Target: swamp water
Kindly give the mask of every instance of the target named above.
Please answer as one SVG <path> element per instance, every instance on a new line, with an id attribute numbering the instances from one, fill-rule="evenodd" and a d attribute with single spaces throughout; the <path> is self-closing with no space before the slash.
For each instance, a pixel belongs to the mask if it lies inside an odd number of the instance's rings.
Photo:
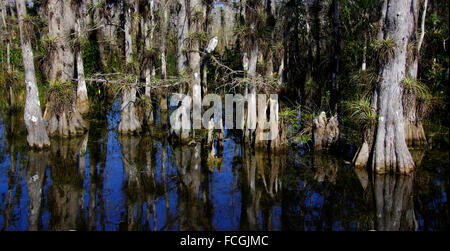
<path id="1" fill-rule="evenodd" d="M 364 170 L 354 170 L 348 162 L 353 152 L 341 157 L 327 154 L 315 154 L 289 148 L 285 154 L 272 155 L 265 152 L 253 151 L 227 134 L 218 153 L 221 159 L 216 161 L 208 161 L 209 150 L 201 143 L 193 143 L 187 146 L 179 146 L 168 142 L 166 134 L 162 133 L 157 137 L 143 136 L 119 136 L 116 130 L 119 119 L 120 102 L 116 102 L 104 121 L 91 121 L 90 130 L 86 135 L 71 139 L 52 139 L 51 148 L 40 152 L 27 149 L 23 123 L 4 113 L 0 121 L 0 230 L 364 230 L 444 230 L 449 228 L 448 193 L 448 149 L 412 150 L 418 168 L 413 176 L 398 177 L 388 176 L 371 176 Z"/>

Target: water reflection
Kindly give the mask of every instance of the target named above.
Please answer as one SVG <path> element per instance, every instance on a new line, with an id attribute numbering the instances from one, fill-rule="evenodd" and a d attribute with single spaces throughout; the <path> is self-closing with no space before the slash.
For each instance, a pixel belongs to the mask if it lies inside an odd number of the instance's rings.
<path id="1" fill-rule="evenodd" d="M 81 137 L 66 139 L 60 139 L 52 140 L 49 155 L 50 176 L 52 183 L 48 192 L 48 206 L 50 214 L 50 229 L 55 230 L 75 230 L 80 228 L 83 221 L 82 213 L 84 204 L 83 191 L 83 187 L 85 171 L 85 155 L 88 139 L 87 134 Z"/>
<path id="2" fill-rule="evenodd" d="M 45 177 L 45 171 L 47 167 L 48 159 L 48 151 L 28 151 L 28 160 L 26 173 L 26 177 L 27 189 L 29 201 L 28 224 L 28 230 L 35 231 L 39 229 L 39 218 L 41 214 L 42 192 L 42 188 L 44 183 Z"/>
<path id="3" fill-rule="evenodd" d="M 376 175 L 375 178 L 374 187 L 376 211 L 376 229 L 380 231 L 409 231 L 417 229 L 414 211 L 413 194 L 413 176 L 399 176 L 399 177 L 388 175 Z"/>
<path id="4" fill-rule="evenodd" d="M 0 122 L 0 225 L 2 230 L 373 230 L 432 230 L 448 228 L 447 190 L 448 186 L 448 157 L 435 151 L 418 151 L 413 153 L 418 169 L 414 177 L 372 176 L 362 169 L 354 169 L 340 158 L 324 154 L 305 153 L 295 150 L 274 154 L 255 150 L 235 140 L 225 132 L 223 143 L 195 141 L 183 146 L 171 144 L 161 131 L 157 136 L 118 136 L 112 125 L 92 126 L 89 133 L 81 137 L 66 139 L 53 139 L 49 149 L 42 151 L 29 150 L 19 136 L 10 135 Z M 212 148 L 215 152 L 214 159 L 210 158 Z"/>

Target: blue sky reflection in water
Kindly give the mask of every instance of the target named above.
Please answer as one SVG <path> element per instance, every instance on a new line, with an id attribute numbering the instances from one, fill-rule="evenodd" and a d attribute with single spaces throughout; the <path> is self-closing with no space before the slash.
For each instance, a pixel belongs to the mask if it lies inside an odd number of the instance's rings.
<path id="1" fill-rule="evenodd" d="M 448 149 L 420 151 L 413 151 L 418 168 L 414 177 L 395 178 L 388 176 L 377 176 L 372 178 L 363 170 L 354 170 L 345 160 L 332 155 L 306 153 L 290 148 L 286 154 L 270 155 L 265 152 L 254 151 L 235 141 L 231 135 L 226 135 L 222 149 L 219 145 L 221 161 L 212 163 L 207 160 L 209 149 L 200 142 L 186 146 L 170 145 L 165 134 L 160 132 L 154 137 L 134 136 L 119 136 L 115 130 L 119 119 L 120 103 L 116 101 L 106 117 L 106 123 L 92 123 L 88 136 L 67 140 L 52 139 L 52 148 L 42 152 L 33 152 L 27 148 L 25 138 L 19 133 L 13 136 L 9 128 L 20 131 L 19 127 L 23 125 L 12 118 L 0 121 L 0 229 L 5 230 L 249 230 L 368 230 L 372 229 L 389 230 L 437 230 L 448 229 Z"/>

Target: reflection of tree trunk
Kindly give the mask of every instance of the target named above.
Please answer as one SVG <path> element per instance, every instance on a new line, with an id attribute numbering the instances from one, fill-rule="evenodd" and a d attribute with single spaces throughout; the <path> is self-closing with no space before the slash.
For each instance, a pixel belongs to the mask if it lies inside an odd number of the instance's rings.
<path id="1" fill-rule="evenodd" d="M 80 198 L 82 197 L 83 181 L 82 171 L 80 169 L 81 156 L 86 142 L 85 137 L 65 139 L 59 138 L 51 142 L 51 149 L 49 157 L 49 163 L 50 167 L 52 184 L 49 192 L 48 199 L 49 211 L 51 212 L 50 221 L 51 228 L 55 230 L 69 230 L 78 229 L 80 225 L 80 207 L 81 209 Z"/>
<path id="2" fill-rule="evenodd" d="M 120 136 L 119 139 L 121 147 L 122 153 L 122 162 L 125 173 L 125 178 L 126 182 L 124 188 L 126 196 L 126 203 L 125 207 L 127 208 L 127 224 L 128 230 L 135 230 L 137 226 L 135 221 L 136 216 L 135 207 L 137 207 L 139 211 L 139 195 L 141 191 L 141 187 L 142 185 L 139 178 L 139 173 L 136 162 L 138 161 L 138 153 L 137 149 L 140 142 L 140 138 L 135 136 Z"/>
<path id="3" fill-rule="evenodd" d="M 28 162 L 27 166 L 26 175 L 27 189 L 29 202 L 28 225 L 28 230 L 34 231 L 38 230 L 39 219 L 41 211 L 42 190 L 43 182 L 44 184 L 45 172 L 48 161 L 48 152 L 42 152 L 28 151 Z"/>
<path id="4" fill-rule="evenodd" d="M 100 217 L 99 221 L 100 225 L 100 231 L 105 229 L 104 217 L 105 219 L 105 213 L 103 197 L 104 177 L 104 172 L 106 165 L 106 161 L 108 138 L 108 132 L 106 129 L 101 131 L 97 134 L 93 131 L 89 134 L 90 139 L 88 143 L 89 157 L 89 178 L 90 184 L 88 189 L 89 197 L 87 212 L 88 212 L 87 221 L 87 230 L 96 230 L 97 214 L 97 209 L 100 213 Z"/>
<path id="5" fill-rule="evenodd" d="M 259 220 L 260 202 L 260 198 L 261 194 L 257 191 L 256 184 L 256 162 L 255 155 L 248 149 L 243 149 L 243 156 L 242 173 L 239 177 L 240 181 L 242 185 L 241 190 L 241 203 L 240 230 L 259 230 Z"/>
<path id="6" fill-rule="evenodd" d="M 374 189 L 376 208 L 376 220 L 375 225 L 377 230 L 384 231 L 396 231 L 400 230 L 404 231 L 407 230 L 411 231 L 417 229 L 414 211 L 413 192 L 413 176 L 402 176 L 398 177 L 386 175 L 375 175 Z"/>
<path id="7" fill-rule="evenodd" d="M 423 149 L 411 149 L 410 152 L 416 167 L 420 167 L 422 163 L 422 161 L 425 155 L 426 151 Z"/>
<path id="8" fill-rule="evenodd" d="M 3 218 L 4 218 L 2 230 L 8 230 L 9 223 L 10 219 L 11 211 L 14 211 L 13 205 L 12 200 L 13 202 L 13 197 L 12 199 L 14 187 L 15 185 L 20 186 L 20 182 L 16 181 L 16 177 L 21 175 L 16 175 L 21 171 L 16 169 L 16 162 L 14 150 L 14 143 L 11 141 L 9 141 L 10 147 L 9 151 L 11 168 L 8 173 L 9 178 L 8 183 L 8 189 L 6 197 L 6 201 L 5 205 L 4 214 Z M 16 191 L 21 189 L 16 188 Z"/>
<path id="9" fill-rule="evenodd" d="M 180 219 L 180 230 L 201 230 L 201 223 L 199 195 L 201 172 L 200 168 L 201 154 L 201 148 L 200 143 L 196 143 L 193 150 L 189 146 L 184 146 L 175 150 L 175 157 L 177 162 L 178 176 L 180 177 L 178 197 L 178 216 Z"/>
<path id="10" fill-rule="evenodd" d="M 322 182 L 326 180 L 331 183 L 334 184 L 336 183 L 337 174 L 338 172 L 339 164 L 338 160 L 327 155 L 319 154 L 315 153 L 317 154 L 314 154 L 313 163 L 315 170 L 315 174 L 314 179 L 318 181 L 318 182 Z"/>

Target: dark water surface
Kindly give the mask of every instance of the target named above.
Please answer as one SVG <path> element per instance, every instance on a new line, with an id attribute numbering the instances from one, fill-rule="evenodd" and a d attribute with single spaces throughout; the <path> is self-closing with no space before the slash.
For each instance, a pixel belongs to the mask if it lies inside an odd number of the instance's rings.
<path id="1" fill-rule="evenodd" d="M 29 150 L 26 146 L 26 139 L 23 135 L 23 124 L 6 115 L 0 120 L 0 230 L 373 230 L 444 230 L 449 228 L 448 191 L 448 149 L 414 150 L 413 154 L 418 167 L 414 176 L 402 177 L 382 176 L 370 177 L 365 170 L 355 170 L 342 158 L 325 154 L 315 154 L 289 149 L 287 153 L 277 155 L 254 151 L 237 142 L 229 135 L 225 135 L 223 150 L 219 150 L 221 161 L 207 161 L 209 150 L 201 143 L 193 143 L 188 146 L 180 146 L 169 143 L 164 133 L 158 137 L 130 136 L 119 136 L 116 131 L 120 104 L 116 102 L 104 122 L 92 121 L 90 131 L 84 136 L 73 139 L 52 139 L 51 148 L 41 152 Z"/>

